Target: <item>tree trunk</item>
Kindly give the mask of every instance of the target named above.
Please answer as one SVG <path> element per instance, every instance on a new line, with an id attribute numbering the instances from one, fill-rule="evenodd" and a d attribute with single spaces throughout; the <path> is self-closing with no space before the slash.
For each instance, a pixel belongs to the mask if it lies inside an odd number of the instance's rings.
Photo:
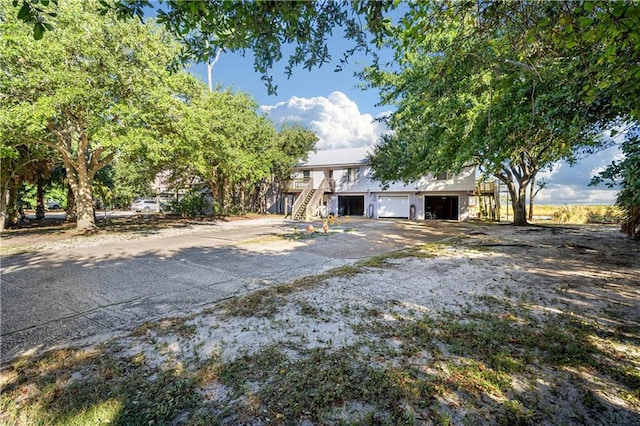
<path id="1" fill-rule="evenodd" d="M 8 195 L 9 183 L 10 179 L 2 179 L 0 182 L 0 232 L 5 230 L 5 222 L 7 218 L 7 209 L 8 205 L 7 200 Z"/>
<path id="2" fill-rule="evenodd" d="M 38 176 L 36 186 L 37 184 L 37 190 L 36 213 L 36 220 L 43 220 L 45 217 L 44 194 L 44 181 L 41 176 Z"/>
<path id="3" fill-rule="evenodd" d="M 527 175 L 523 176 L 523 173 L 517 174 L 512 172 L 507 174 L 508 170 L 505 168 L 503 174 L 496 174 L 495 176 L 507 186 L 511 200 L 514 216 L 513 225 L 518 226 L 528 225 L 527 219 L 526 196 L 528 184 L 532 176 Z M 512 177 L 513 176 L 517 182 L 517 186 Z"/>
<path id="4" fill-rule="evenodd" d="M 531 179 L 531 180 L 529 188 L 529 206 L 528 219 L 529 221 L 533 221 L 534 209 L 534 199 L 536 194 L 535 187 L 536 180 L 534 175 Z"/>
<path id="5" fill-rule="evenodd" d="M 512 199 L 512 205 L 514 213 L 514 218 L 513 225 L 517 226 L 521 226 L 528 225 L 527 217 L 526 200 L 526 196 L 518 197 Z"/>
<path id="6" fill-rule="evenodd" d="M 71 222 L 75 223 L 77 218 L 76 211 L 76 205 L 75 196 L 70 184 L 67 184 L 67 206 L 65 211 L 66 217 L 67 222 Z"/>
<path id="7" fill-rule="evenodd" d="M 92 182 L 84 176 L 80 177 L 77 182 L 77 186 L 74 192 L 76 202 L 77 230 L 80 232 L 91 232 L 96 229 L 95 216 L 93 205 L 92 188 Z"/>
<path id="8" fill-rule="evenodd" d="M 18 217 L 16 207 L 18 195 L 18 183 L 15 178 L 9 178 L 8 193 L 8 200 L 6 212 L 6 227 L 14 227 L 18 225 Z"/>

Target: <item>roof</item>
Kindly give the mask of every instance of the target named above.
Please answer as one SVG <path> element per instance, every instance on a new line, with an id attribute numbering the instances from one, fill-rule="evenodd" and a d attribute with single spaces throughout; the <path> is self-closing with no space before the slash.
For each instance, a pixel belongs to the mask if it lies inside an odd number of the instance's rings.
<path id="1" fill-rule="evenodd" d="M 367 155 L 371 152 L 371 147 L 366 146 L 364 147 L 346 148 L 342 149 L 322 150 L 315 153 L 310 153 L 309 156 L 308 161 L 300 163 L 299 166 L 304 168 L 326 166 L 355 165 L 365 164 Z"/>

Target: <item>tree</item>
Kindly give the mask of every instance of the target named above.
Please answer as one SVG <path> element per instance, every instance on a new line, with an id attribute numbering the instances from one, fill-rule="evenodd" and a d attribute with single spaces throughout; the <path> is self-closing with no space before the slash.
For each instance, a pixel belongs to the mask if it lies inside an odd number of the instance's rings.
<path id="1" fill-rule="evenodd" d="M 336 28 L 344 28 L 344 38 L 354 41 L 354 46 L 344 53 L 341 62 L 346 62 L 351 54 L 359 50 L 375 55 L 368 42 L 368 35 L 373 34 L 373 42 L 384 33 L 390 21 L 383 15 L 397 6 L 397 2 L 373 0 L 346 2 L 338 2 L 330 0 L 285 2 L 275 1 L 226 1 L 222 0 L 190 2 L 175 0 L 153 2 L 148 0 L 134 1 L 123 0 L 117 1 L 99 0 L 102 13 L 114 13 L 121 19 L 136 17 L 142 20 L 146 14 L 152 15 L 170 31 L 182 40 L 184 61 L 208 62 L 214 59 L 220 50 L 245 52 L 249 50 L 254 53 L 254 70 L 260 73 L 270 92 L 276 91 L 270 71 L 274 64 L 282 59 L 282 45 L 295 45 L 294 53 L 288 58 L 286 70 L 289 75 L 297 65 L 309 69 L 329 62 L 333 59 L 327 47 L 327 40 Z M 17 16 L 31 26 L 33 36 L 39 40 L 47 30 L 54 34 L 57 26 L 54 18 L 59 5 L 57 1 L 39 0 L 15 0 Z"/>
<path id="2" fill-rule="evenodd" d="M 416 179 L 428 172 L 458 171 L 467 165 L 478 165 L 484 173 L 493 175 L 503 182 L 510 192 L 516 225 L 526 224 L 526 191 L 538 172 L 544 167 L 562 158 L 572 160 L 576 151 L 583 147 L 593 147 L 599 144 L 596 129 L 585 119 L 587 106 L 571 96 L 578 91 L 576 86 L 569 83 L 562 61 L 548 54 L 549 47 L 520 37 L 543 16 L 536 5 L 527 3 L 507 4 L 509 11 L 501 10 L 485 15 L 486 9 L 469 3 L 418 3 L 405 17 L 390 42 L 400 66 L 398 71 L 381 71 L 373 67 L 365 72 L 372 86 L 380 88 L 383 102 L 396 104 L 397 109 L 387 120 L 394 133 L 383 138 L 370 159 L 374 176 L 383 182 Z"/>
<path id="3" fill-rule="evenodd" d="M 57 151 L 62 158 L 76 203 L 77 227 L 78 231 L 91 231 L 95 226 L 92 197 L 92 181 L 97 172 L 130 146 L 143 145 L 157 148 L 162 133 L 173 112 L 181 101 L 172 85 L 177 78 L 168 71 L 175 63 L 178 47 L 170 35 L 153 26 L 145 26 L 133 21 L 117 21 L 109 14 L 101 17 L 91 2 L 69 2 L 59 4 L 57 16 L 50 20 L 57 28 L 46 38 L 36 42 L 26 34 L 24 24 L 10 18 L 4 23 L 0 53 L 0 65 L 3 70 L 0 89 L 3 99 L 3 108 L 15 127 L 9 130 L 14 134 L 19 133 L 31 143 L 43 144 Z M 9 17 L 6 3 L 2 3 L 2 13 Z"/>
<path id="4" fill-rule="evenodd" d="M 537 181 L 535 177 L 531 180 L 529 191 L 529 203 L 528 220 L 532 222 L 534 215 L 534 200 L 538 193 L 547 186 L 547 181 Z"/>
<path id="5" fill-rule="evenodd" d="M 434 51 L 426 51 L 418 46 L 425 40 L 450 46 L 457 26 L 464 21 L 454 18 L 458 15 L 468 20 L 460 29 L 475 25 L 475 32 L 468 32 L 468 36 L 480 37 L 487 46 L 503 52 L 504 43 L 521 47 L 523 51 L 513 50 L 511 57 L 498 57 L 524 72 L 540 72 L 543 68 L 538 60 L 543 58 L 557 69 L 564 67 L 564 73 L 557 75 L 572 90 L 566 91 L 563 99 L 579 100 L 588 107 L 580 119 L 601 130 L 611 127 L 611 122 L 630 120 L 637 122 L 640 112 L 637 101 L 640 89 L 640 37 L 637 23 L 640 18 L 640 6 L 634 1 L 597 2 L 593 1 L 527 2 L 482 1 L 459 3 L 417 2 L 403 5 L 409 11 L 399 19 L 399 37 L 389 45 L 397 52 L 397 62 L 404 63 L 406 53 L 416 55 L 439 55 L 443 46 L 436 46 Z M 345 28 L 345 37 L 355 41 L 355 47 L 345 52 L 344 61 L 357 49 L 369 51 L 367 31 L 372 35 L 372 43 L 379 47 L 384 37 L 393 33 L 388 14 L 398 6 L 398 2 L 359 1 L 347 3 L 325 1 L 309 2 L 188 2 L 168 0 L 160 7 L 149 1 L 130 2 L 123 0 L 115 3 L 101 1 L 104 10 L 115 9 L 118 17 L 144 16 L 146 11 L 155 7 L 161 21 L 174 33 L 180 36 L 185 47 L 184 57 L 206 62 L 215 56 L 217 49 L 253 51 L 255 55 L 255 69 L 261 72 L 270 89 L 274 90 L 269 70 L 282 56 L 281 47 L 286 44 L 294 44 L 295 51 L 288 61 L 288 73 L 298 64 L 308 68 L 326 63 L 331 58 L 326 45 L 326 37 L 338 26 Z M 57 2 L 53 0 L 14 0 L 17 15 L 32 26 L 34 37 L 41 38 L 46 30 L 52 29 L 48 14 L 55 14 Z M 468 55 L 482 55 L 485 50 L 469 51 L 469 43 L 461 43 Z M 456 49 L 459 58 L 465 57 L 462 49 Z M 406 85 L 398 94 L 412 89 Z M 386 99 L 395 97 L 389 92 Z"/>
<path id="6" fill-rule="evenodd" d="M 541 22 L 528 37 L 542 39 L 552 47 L 558 56 L 573 58 L 570 76 L 582 84 L 581 95 L 590 106 L 593 121 L 603 127 L 619 123 L 629 128 L 621 147 L 626 159 L 611 164 L 607 169 L 592 180 L 592 185 L 608 181 L 611 185 L 618 183 L 621 188 L 617 198 L 617 205 L 626 213 L 621 225 L 621 231 L 634 238 L 639 238 L 640 210 L 640 180 L 637 175 L 640 168 L 638 146 L 638 128 L 640 121 L 640 28 L 640 3 L 631 1 L 596 2 L 591 1 L 567 2 L 563 7 L 551 8 L 551 18 Z"/>
<path id="7" fill-rule="evenodd" d="M 18 192 L 23 183 L 36 183 L 39 190 L 37 194 L 36 219 L 41 218 L 39 213 L 44 213 L 43 209 L 37 207 L 43 207 L 42 192 L 44 181 L 50 174 L 55 165 L 59 163 L 59 159 L 51 150 L 44 146 L 35 144 L 20 129 L 24 118 L 4 113 L 0 117 L 0 231 L 4 229 L 5 225 L 13 226 L 17 224 L 17 214 Z M 3 96 L 0 90 L 0 110 L 5 112 L 11 104 L 7 96 Z M 4 81 L 0 76 L 0 82 Z"/>
<path id="8" fill-rule="evenodd" d="M 625 154 L 625 158 L 618 162 L 614 161 L 608 168 L 592 179 L 591 185 L 596 185 L 605 182 L 610 187 L 618 186 L 620 190 L 618 194 L 616 203 L 625 213 L 620 230 L 630 237 L 636 239 L 640 239 L 640 138 L 638 135 L 638 128 L 631 131 L 632 135 L 623 142 L 621 146 L 621 151 Z"/>
<path id="9" fill-rule="evenodd" d="M 176 123 L 176 136 L 168 163 L 171 172 L 192 180 L 203 182 L 209 187 L 216 199 L 221 210 L 217 213 L 225 213 L 230 209 L 232 194 L 244 198 L 255 183 L 269 175 L 271 158 L 265 154 L 271 145 L 275 135 L 274 127 L 264 116 L 257 114 L 257 103 L 246 93 L 235 93 L 230 90 L 209 92 L 201 84 L 182 113 L 181 119 Z"/>

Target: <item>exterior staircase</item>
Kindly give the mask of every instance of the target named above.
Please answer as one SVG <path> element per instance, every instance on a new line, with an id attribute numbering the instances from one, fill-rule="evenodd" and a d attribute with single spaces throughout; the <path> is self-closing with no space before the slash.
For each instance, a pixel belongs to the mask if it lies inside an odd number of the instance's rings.
<path id="1" fill-rule="evenodd" d="M 303 201 L 297 208 L 294 213 L 293 219 L 297 220 L 302 220 L 306 219 L 306 215 L 307 208 L 316 191 L 315 189 L 310 189 L 307 193 Z"/>
<path id="2" fill-rule="evenodd" d="M 322 203 L 323 195 L 327 192 L 333 193 L 335 190 L 335 181 L 331 178 L 324 178 L 315 190 L 312 178 L 308 181 L 303 191 L 297 198 L 292 207 L 292 218 L 295 220 L 307 220 L 319 214 L 318 209 Z"/>

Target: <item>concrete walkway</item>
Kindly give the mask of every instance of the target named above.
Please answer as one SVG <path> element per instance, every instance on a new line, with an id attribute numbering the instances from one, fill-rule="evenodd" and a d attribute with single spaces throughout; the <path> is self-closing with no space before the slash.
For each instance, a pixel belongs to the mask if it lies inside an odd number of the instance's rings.
<path id="1" fill-rule="evenodd" d="M 459 223 L 355 219 L 338 227 L 343 232 L 293 239 L 294 227 L 302 234 L 308 224 L 276 219 L 259 219 L 218 225 L 198 226 L 170 234 L 131 239 L 108 239 L 97 245 L 86 244 L 62 245 L 1 257 L 1 360 L 4 364 L 16 356 L 37 353 L 57 347 L 95 342 L 126 332 L 148 321 L 192 313 L 214 303 L 268 286 L 284 283 L 300 277 L 313 275 L 371 256 L 397 250 L 414 244 L 452 236 L 464 231 L 468 227 Z M 321 228 L 321 223 L 316 221 L 315 226 Z"/>

